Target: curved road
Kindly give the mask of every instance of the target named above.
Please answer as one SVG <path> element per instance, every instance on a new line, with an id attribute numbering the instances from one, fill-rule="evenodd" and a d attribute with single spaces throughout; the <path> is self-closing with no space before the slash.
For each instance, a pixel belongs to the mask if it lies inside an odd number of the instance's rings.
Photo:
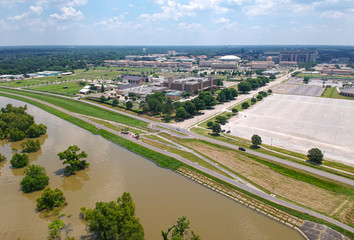
<path id="1" fill-rule="evenodd" d="M 268 200 L 289 208 L 297 210 L 327 221 L 349 231 L 354 232 L 354 228 L 353 228 L 338 221 L 318 213 L 313 211 L 293 204 L 277 198 L 271 196 L 263 192 L 258 191 L 246 185 L 240 183 L 234 180 L 224 176 L 190 161 L 181 157 L 181 156 L 171 153 L 149 145 L 133 138 L 125 135 L 123 135 L 118 132 L 106 127 L 91 121 L 83 117 L 66 110 L 43 101 L 32 98 L 26 96 L 9 93 L 6 94 L 18 96 L 32 100 L 41 103 L 50 107 L 56 109 L 69 115 L 80 119 L 89 123 L 95 126 L 100 129 L 103 129 L 112 133 L 118 135 L 136 143 L 162 154 L 170 156 L 184 163 L 189 165 L 210 175 L 220 179 L 232 185 L 261 197 Z M 205 138 L 209 141 L 211 139 Z"/>

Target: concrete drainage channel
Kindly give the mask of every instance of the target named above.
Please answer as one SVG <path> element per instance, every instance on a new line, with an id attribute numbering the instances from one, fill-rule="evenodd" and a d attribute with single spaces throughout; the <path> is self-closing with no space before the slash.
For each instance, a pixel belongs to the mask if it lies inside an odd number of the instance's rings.
<path id="1" fill-rule="evenodd" d="M 180 167 L 177 172 L 186 177 L 225 196 L 230 198 L 247 207 L 248 207 L 277 221 L 284 224 L 289 227 L 293 228 L 302 234 L 303 237 L 308 240 L 350 240 L 349 238 L 338 232 L 324 225 L 301 219 L 264 203 L 249 196 L 234 189 L 225 186 L 201 174 L 192 171 L 184 167 Z"/>

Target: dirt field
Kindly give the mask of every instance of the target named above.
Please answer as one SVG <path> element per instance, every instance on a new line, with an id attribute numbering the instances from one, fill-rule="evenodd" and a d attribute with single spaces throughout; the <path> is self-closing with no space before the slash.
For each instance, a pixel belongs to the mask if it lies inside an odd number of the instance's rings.
<path id="1" fill-rule="evenodd" d="M 225 151 L 224 149 L 198 142 L 190 142 L 185 144 L 197 151 L 198 151 L 224 165 L 266 189 L 272 192 L 274 187 L 274 193 L 290 200 L 311 208 L 315 210 L 323 212 L 329 215 L 335 214 L 345 221 L 349 221 L 352 225 L 354 223 L 353 208 L 349 206 L 352 201 L 347 201 L 349 198 L 345 195 L 338 194 L 315 186 L 310 184 L 299 181 L 283 175 L 272 170 L 268 167 L 249 158 L 239 154 L 234 151 Z M 343 206 L 340 208 L 337 206 Z"/>
<path id="2" fill-rule="evenodd" d="M 228 124 L 225 125 L 224 129 L 231 129 L 231 134 L 249 139 L 254 134 L 260 135 L 264 143 L 292 150 L 306 154 L 308 150 L 314 147 L 320 148 L 324 153 L 326 159 L 338 161 L 349 164 L 354 165 L 354 101 L 301 96 L 273 94 L 249 109 L 239 113 L 237 117 L 230 119 Z"/>

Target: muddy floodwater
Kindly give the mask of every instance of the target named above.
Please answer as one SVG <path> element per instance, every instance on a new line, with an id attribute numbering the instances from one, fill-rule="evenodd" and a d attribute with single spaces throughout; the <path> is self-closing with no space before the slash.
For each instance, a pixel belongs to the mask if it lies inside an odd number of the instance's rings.
<path id="1" fill-rule="evenodd" d="M 146 239 L 150 240 L 161 239 L 161 229 L 165 230 L 181 216 L 187 216 L 191 223 L 191 228 L 205 240 L 226 239 L 244 240 L 249 239 L 276 239 L 299 240 L 303 238 L 297 231 L 270 219 L 200 185 L 170 170 L 161 168 L 152 162 L 104 139 L 31 105 L 27 104 L 29 113 L 35 116 L 36 123 L 44 123 L 48 128 L 47 135 L 40 138 L 42 145 L 41 152 L 30 154 L 31 164 L 36 164 L 44 166 L 50 178 L 49 187 L 62 189 L 68 204 L 61 212 L 66 215 L 61 218 L 70 226 L 68 235 L 80 239 L 91 239 L 83 223 L 79 218 L 80 208 L 84 206 L 92 208 L 97 201 L 114 201 L 126 191 L 131 193 L 136 205 L 136 213 L 144 227 Z M 31 240 L 44 239 L 48 236 L 48 225 L 53 218 L 44 216 L 36 211 L 36 200 L 43 191 L 27 194 L 22 193 L 19 184 L 24 175 L 24 169 L 11 169 L 10 161 L 14 147 L 19 149 L 19 142 L 14 143 L 2 141 L 0 147 L 1 153 L 7 156 L 7 161 L 0 164 L 0 240 L 11 239 Z M 77 145 L 88 154 L 89 168 L 69 177 L 63 177 L 63 166 L 56 154 L 71 145 Z M 0 107 L 4 107 L 7 103 L 11 103 L 17 107 L 26 103 L 6 98 L 0 97 Z"/>

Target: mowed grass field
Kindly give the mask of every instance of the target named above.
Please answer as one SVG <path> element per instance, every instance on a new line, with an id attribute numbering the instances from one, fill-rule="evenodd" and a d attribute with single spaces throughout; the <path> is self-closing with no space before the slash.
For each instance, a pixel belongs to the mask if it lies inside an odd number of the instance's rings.
<path id="1" fill-rule="evenodd" d="M 48 95 L 41 94 L 28 92 L 24 91 L 1 88 L 0 87 L 0 91 L 12 93 L 21 95 L 37 99 L 43 101 L 47 102 L 54 105 L 72 112 L 85 115 L 99 118 L 120 123 L 131 126 L 140 127 L 145 128 L 148 124 L 148 123 L 131 117 L 120 114 L 119 113 L 97 107 L 81 101 L 78 101 L 67 98 L 59 97 Z"/>
<path id="2" fill-rule="evenodd" d="M 329 98 L 341 99 L 350 100 L 354 100 L 354 97 L 343 96 L 339 94 L 339 93 L 335 87 L 330 87 L 332 88 L 326 88 L 322 95 L 322 97 Z"/>
<path id="3" fill-rule="evenodd" d="M 68 82 L 56 84 L 50 84 L 43 86 L 39 86 L 31 88 L 33 89 L 43 91 L 58 93 L 73 94 L 78 94 L 79 90 L 80 90 L 84 87 L 81 85 L 79 85 L 79 81 L 75 81 L 71 82 Z"/>

